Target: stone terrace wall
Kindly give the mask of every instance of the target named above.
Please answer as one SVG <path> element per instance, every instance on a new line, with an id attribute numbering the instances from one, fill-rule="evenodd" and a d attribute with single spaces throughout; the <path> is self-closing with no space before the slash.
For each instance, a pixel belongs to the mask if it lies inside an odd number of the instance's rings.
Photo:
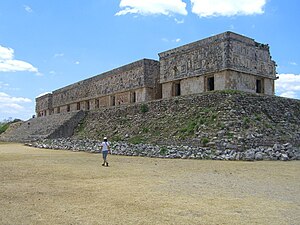
<path id="1" fill-rule="evenodd" d="M 108 136 L 110 140 L 124 141 L 134 143 L 139 142 L 165 145 L 176 144 L 180 145 L 185 144 L 191 146 L 201 146 L 206 145 L 213 149 L 221 149 L 225 148 L 238 149 L 242 151 L 250 148 L 262 146 L 268 146 L 273 147 L 275 143 L 282 144 L 289 143 L 295 146 L 300 146 L 300 101 L 298 100 L 284 98 L 273 96 L 267 96 L 229 91 L 221 91 L 160 100 L 153 101 L 146 103 L 127 106 L 114 107 L 98 110 L 89 111 L 82 125 L 82 130 L 76 133 L 75 137 L 79 138 L 102 139 L 103 136 Z"/>

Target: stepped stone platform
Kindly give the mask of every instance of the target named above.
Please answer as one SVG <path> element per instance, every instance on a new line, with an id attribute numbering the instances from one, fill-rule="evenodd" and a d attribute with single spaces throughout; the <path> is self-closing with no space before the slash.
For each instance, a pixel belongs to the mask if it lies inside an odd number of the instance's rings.
<path id="1" fill-rule="evenodd" d="M 283 145 L 288 143 L 295 147 L 300 148 L 300 100 L 285 98 L 274 96 L 262 95 L 236 91 L 215 91 L 201 94 L 174 97 L 169 99 L 157 100 L 145 103 L 138 103 L 126 106 L 121 106 L 95 110 L 90 110 L 83 122 L 82 128 L 73 135 L 74 138 L 81 139 L 91 139 L 96 140 L 106 135 L 111 141 L 122 141 L 137 144 L 142 143 L 164 145 L 183 145 L 197 147 L 208 147 L 215 150 L 232 149 L 238 149 L 241 151 L 258 147 L 273 148 L 274 144 L 278 144 Z"/>
<path id="2" fill-rule="evenodd" d="M 23 122 L 19 122 L 11 125 L 7 131 L 0 135 L 0 141 L 15 142 L 28 142 L 35 141 L 43 139 L 50 139 L 62 137 L 69 137 L 73 135 L 73 130 L 77 127 L 79 123 L 85 116 L 85 112 L 81 111 L 76 111 L 78 112 L 73 112 L 57 114 L 52 115 L 44 117 L 33 118 L 27 121 Z"/>

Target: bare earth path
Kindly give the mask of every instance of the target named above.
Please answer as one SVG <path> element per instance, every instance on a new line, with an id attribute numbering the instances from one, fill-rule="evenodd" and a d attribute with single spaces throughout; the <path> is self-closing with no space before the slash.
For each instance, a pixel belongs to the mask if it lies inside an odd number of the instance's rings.
<path id="1" fill-rule="evenodd" d="M 131 157 L 109 156 L 110 167 L 106 168 L 101 166 L 101 155 L 64 151 L 34 149 L 17 144 L 0 144 L 0 224 L 152 224 L 252 224 L 274 225 L 279 224 L 300 225 L 300 162 L 239 162 L 217 161 L 180 160 L 173 160 Z"/>

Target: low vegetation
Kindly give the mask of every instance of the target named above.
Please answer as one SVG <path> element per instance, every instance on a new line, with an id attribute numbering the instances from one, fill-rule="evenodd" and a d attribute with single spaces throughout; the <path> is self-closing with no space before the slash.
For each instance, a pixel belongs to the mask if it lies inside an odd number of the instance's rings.
<path id="1" fill-rule="evenodd" d="M 144 104 L 142 104 L 140 110 L 141 108 L 141 112 L 144 113 L 148 112 L 149 110 L 149 109 L 148 105 Z"/>
<path id="2" fill-rule="evenodd" d="M 15 123 L 21 121 L 20 119 L 15 119 L 13 120 L 5 120 L 1 122 L 0 123 L 0 134 L 6 131 L 10 125 L 10 124 Z"/>

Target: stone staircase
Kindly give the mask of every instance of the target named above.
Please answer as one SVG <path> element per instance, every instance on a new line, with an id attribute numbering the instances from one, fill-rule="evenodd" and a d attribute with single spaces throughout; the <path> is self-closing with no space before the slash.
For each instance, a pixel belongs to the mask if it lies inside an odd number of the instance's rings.
<path id="1" fill-rule="evenodd" d="M 17 142 L 29 142 L 43 139 L 47 138 L 54 139 L 52 138 L 68 137 L 72 136 L 75 128 L 77 127 L 79 122 L 85 117 L 85 112 L 81 111 L 73 112 L 57 114 L 52 115 L 44 117 L 33 118 L 29 120 L 11 127 L 7 131 L 0 135 L 0 141 Z"/>

